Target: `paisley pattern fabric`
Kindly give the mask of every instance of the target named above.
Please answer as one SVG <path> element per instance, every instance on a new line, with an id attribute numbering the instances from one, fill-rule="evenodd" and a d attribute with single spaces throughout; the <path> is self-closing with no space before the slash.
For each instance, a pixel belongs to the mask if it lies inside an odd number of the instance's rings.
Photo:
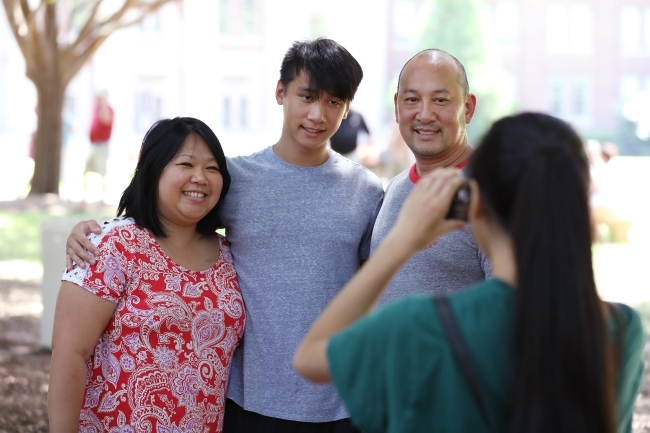
<path id="1" fill-rule="evenodd" d="M 221 432 L 228 376 L 233 353 L 241 338 L 245 323 L 244 307 L 228 243 L 220 237 L 221 254 L 218 262 L 207 271 L 191 271 L 173 262 L 163 251 L 148 231 L 139 227 L 130 218 L 117 218 L 103 222 L 103 234 L 90 236 L 100 251 L 96 264 L 85 269 L 77 268 L 64 274 L 62 280 L 69 281 L 105 299 L 117 303 L 117 308 L 87 363 L 87 381 L 80 418 L 79 431 L 85 433 L 140 433 Z"/>

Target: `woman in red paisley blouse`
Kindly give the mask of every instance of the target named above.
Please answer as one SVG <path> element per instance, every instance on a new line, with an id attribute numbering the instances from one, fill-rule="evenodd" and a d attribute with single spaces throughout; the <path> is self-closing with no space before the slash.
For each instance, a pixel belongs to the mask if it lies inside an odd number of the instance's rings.
<path id="1" fill-rule="evenodd" d="M 143 140 L 138 163 L 131 182 L 122 195 L 116 218 L 104 222 L 102 235 L 92 235 L 100 253 L 94 264 L 83 269 L 78 267 L 64 274 L 56 306 L 48 405 L 51 432 L 102 432 L 137 433 L 221 432 L 226 388 L 232 356 L 244 330 L 245 317 L 243 304 L 228 244 L 215 230 L 220 227 L 220 205 L 229 188 L 230 180 L 223 151 L 217 138 L 207 125 L 193 117 L 158 121 L 148 132 Z"/>

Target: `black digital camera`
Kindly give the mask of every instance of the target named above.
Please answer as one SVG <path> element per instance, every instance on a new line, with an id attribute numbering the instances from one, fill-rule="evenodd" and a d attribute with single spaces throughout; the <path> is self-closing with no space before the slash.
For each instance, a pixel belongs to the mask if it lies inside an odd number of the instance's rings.
<path id="1" fill-rule="evenodd" d="M 466 181 L 457 191 L 454 197 L 450 206 L 450 209 L 445 218 L 446 219 L 456 219 L 466 221 L 468 221 L 468 217 L 470 198 L 470 190 L 469 185 Z"/>

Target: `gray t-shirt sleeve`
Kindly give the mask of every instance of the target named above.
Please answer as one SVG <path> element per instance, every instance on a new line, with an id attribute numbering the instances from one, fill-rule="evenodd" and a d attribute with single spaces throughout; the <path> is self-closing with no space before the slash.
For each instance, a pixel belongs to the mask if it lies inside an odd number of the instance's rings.
<path id="1" fill-rule="evenodd" d="M 371 242 L 372 234 L 375 222 L 383 201 L 383 193 L 380 198 L 377 202 L 374 210 L 371 216 L 370 216 L 364 236 L 360 245 L 359 254 L 359 258 L 362 262 L 369 258 L 371 247 Z"/>
<path id="2" fill-rule="evenodd" d="M 482 268 L 485 275 L 485 278 L 488 279 L 491 275 L 492 268 L 489 260 L 483 251 L 479 248 L 478 251 L 478 257 L 481 267 Z"/>

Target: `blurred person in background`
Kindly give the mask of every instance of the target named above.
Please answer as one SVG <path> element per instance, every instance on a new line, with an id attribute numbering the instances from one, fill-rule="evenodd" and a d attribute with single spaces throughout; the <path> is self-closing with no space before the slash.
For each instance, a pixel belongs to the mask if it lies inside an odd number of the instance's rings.
<path id="1" fill-rule="evenodd" d="M 390 126 L 390 130 L 389 139 L 386 148 L 381 154 L 381 162 L 383 170 L 382 175 L 389 181 L 399 174 L 408 169 L 414 164 L 415 160 L 413 154 L 402 137 L 397 123 L 393 122 Z"/>
<path id="2" fill-rule="evenodd" d="M 104 89 L 96 94 L 89 134 L 89 139 L 91 146 L 90 153 L 86 162 L 84 173 L 93 172 L 102 176 L 102 194 L 105 189 L 105 180 L 109 150 L 109 144 L 112 133 L 114 118 L 114 111 L 108 102 L 108 94 Z"/>
<path id="3" fill-rule="evenodd" d="M 492 278 L 446 297 L 410 296 L 370 312 L 400 267 L 413 255 L 449 232 L 463 228 L 463 221 L 445 218 L 455 193 L 466 180 L 459 170 L 441 168 L 422 178 L 406 200 L 396 223 L 366 264 L 341 291 L 314 324 L 295 354 L 294 365 L 303 376 L 318 383 L 334 382 L 355 424 L 364 432 L 545 433 L 631 433 L 634 403 L 643 377 L 643 351 L 646 337 L 639 314 L 626 305 L 601 302 L 596 289 L 592 265 L 589 199 L 589 168 L 580 137 L 563 121 L 544 114 L 526 113 L 498 120 L 486 134 L 468 166 L 470 192 L 469 219 L 474 237 L 493 263 Z M 452 348 L 452 341 L 462 346 L 464 357 Z M 452 322 L 458 331 L 453 338 L 448 330 Z M 471 368 L 476 375 L 471 380 L 464 374 Z"/>
<path id="4" fill-rule="evenodd" d="M 358 136 L 361 132 L 365 132 L 368 136 L 368 142 L 370 137 L 370 132 L 361 113 L 350 109 L 346 117 L 344 117 L 339 128 L 330 139 L 330 148 L 343 156 L 355 162 L 359 162 L 357 151 Z"/>
<path id="5" fill-rule="evenodd" d="M 614 143 L 608 142 L 602 144 L 596 140 L 588 139 L 585 144 L 590 166 L 590 203 L 592 211 L 595 239 L 599 242 L 628 242 L 627 233 L 633 223 L 621 214 L 620 209 L 617 209 L 615 195 L 617 195 L 615 180 L 613 176 L 611 161 L 618 155 L 618 148 Z"/>
<path id="6" fill-rule="evenodd" d="M 402 138 L 414 156 L 416 163 L 392 179 L 386 189 L 383 203 L 374 225 L 371 243 L 371 255 L 376 251 L 395 223 L 403 203 L 421 177 L 440 168 L 453 167 L 461 169 L 467 164 L 475 148 L 468 143 L 465 126 L 471 122 L 476 108 L 476 96 L 470 93 L 465 68 L 455 57 L 441 50 L 429 49 L 417 54 L 406 63 L 399 76 L 397 92 L 394 96 L 395 118 Z M 478 246 L 469 228 L 445 234 L 410 259 L 391 281 L 381 300 L 380 304 L 414 293 L 438 294 L 457 291 L 477 282 L 484 280 L 490 275 L 490 263 Z"/>

